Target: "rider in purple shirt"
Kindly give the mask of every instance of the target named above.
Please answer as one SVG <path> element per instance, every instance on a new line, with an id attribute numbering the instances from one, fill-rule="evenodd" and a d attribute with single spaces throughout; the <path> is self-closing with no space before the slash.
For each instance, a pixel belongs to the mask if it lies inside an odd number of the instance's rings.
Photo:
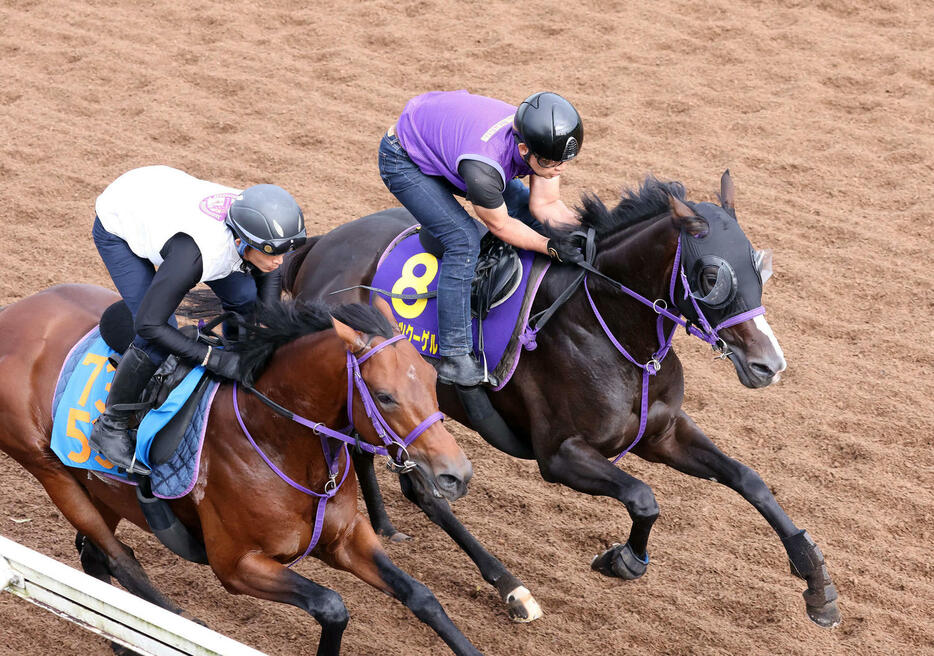
<path id="1" fill-rule="evenodd" d="M 379 152 L 380 175 L 388 188 L 415 218 L 444 248 L 438 285 L 440 381 L 465 386 L 477 385 L 484 380 L 484 368 L 471 356 L 470 289 L 480 248 L 480 227 L 454 196 L 467 196 L 479 218 L 495 236 L 514 246 L 547 254 L 559 262 L 575 262 L 582 257 L 573 241 L 549 239 L 541 233 L 542 224 L 554 226 L 577 222 L 577 216 L 560 200 L 559 181 L 568 161 L 577 156 L 584 136 L 580 115 L 566 99 L 552 92 L 535 93 L 516 107 L 505 102 L 461 91 L 431 92 L 410 99 L 396 123 L 382 139 Z M 519 178 L 530 176 L 528 188 Z"/>

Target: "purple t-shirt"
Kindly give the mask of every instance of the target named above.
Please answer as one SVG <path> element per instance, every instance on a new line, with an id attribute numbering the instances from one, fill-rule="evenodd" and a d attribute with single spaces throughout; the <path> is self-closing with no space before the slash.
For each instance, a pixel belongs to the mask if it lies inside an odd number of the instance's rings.
<path id="1" fill-rule="evenodd" d="M 471 94 L 465 90 L 429 92 L 416 97 L 408 102 L 399 118 L 396 128 L 397 137 L 411 159 L 425 175 L 443 176 L 461 190 L 466 191 L 465 183 L 458 173 L 458 165 L 462 159 L 477 160 L 493 167 L 502 175 L 504 185 L 514 178 L 532 174 L 532 169 L 522 160 L 512 133 L 512 126 L 516 107 L 495 99 Z"/>

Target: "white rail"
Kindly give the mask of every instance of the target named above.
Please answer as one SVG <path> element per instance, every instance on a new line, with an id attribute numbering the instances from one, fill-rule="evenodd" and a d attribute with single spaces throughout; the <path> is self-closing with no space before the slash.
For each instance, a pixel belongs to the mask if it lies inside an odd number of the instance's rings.
<path id="1" fill-rule="evenodd" d="M 0 593 L 7 591 L 146 656 L 264 656 L 260 652 L 74 569 L 0 535 Z"/>

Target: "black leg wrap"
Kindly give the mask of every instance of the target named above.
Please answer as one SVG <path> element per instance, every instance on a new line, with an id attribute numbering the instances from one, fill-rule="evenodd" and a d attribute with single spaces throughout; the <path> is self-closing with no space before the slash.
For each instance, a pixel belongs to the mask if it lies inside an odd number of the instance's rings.
<path id="1" fill-rule="evenodd" d="M 791 567 L 791 574 L 806 581 L 811 574 L 824 565 L 824 559 L 820 550 L 805 529 L 797 533 L 781 540 L 788 555 Z"/>
<path id="2" fill-rule="evenodd" d="M 137 498 L 146 520 L 155 536 L 167 547 L 176 554 L 187 560 L 200 564 L 209 564 L 204 545 L 192 535 L 187 529 L 177 518 L 166 501 L 152 496 L 148 477 L 137 476 Z"/>
<path id="3" fill-rule="evenodd" d="M 607 576 L 616 577 L 628 580 L 636 580 L 646 573 L 649 562 L 647 553 L 644 560 L 635 554 L 628 542 L 625 545 L 616 544 L 602 554 L 595 557 L 591 564 L 591 568 Z"/>
<path id="4" fill-rule="evenodd" d="M 838 592 L 830 577 L 821 551 L 807 532 L 803 530 L 782 540 L 790 561 L 792 574 L 806 581 L 808 586 L 803 595 L 809 617 L 816 623 L 824 627 L 836 626 L 840 621 L 840 614 L 837 604 Z"/>

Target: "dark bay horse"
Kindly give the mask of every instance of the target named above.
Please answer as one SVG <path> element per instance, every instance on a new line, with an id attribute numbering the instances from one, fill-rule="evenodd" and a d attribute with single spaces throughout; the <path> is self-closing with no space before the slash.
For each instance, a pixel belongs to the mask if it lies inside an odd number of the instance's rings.
<path id="1" fill-rule="evenodd" d="M 318 539 L 310 554 L 402 601 L 421 620 L 431 626 L 456 654 L 479 654 L 448 617 L 431 592 L 389 561 L 365 515 L 357 509 L 355 476 L 346 476 L 350 460 L 338 441 L 327 440 L 336 457 L 325 460 L 325 438 L 317 438 L 309 425 L 341 429 L 351 421 L 364 442 L 381 446 L 385 443 L 377 432 L 416 437 L 404 450 L 394 441 L 387 449 L 390 456 L 403 456 L 417 487 L 424 493 L 453 500 L 464 494 L 472 471 L 469 461 L 439 420 L 435 373 L 408 342 L 394 337 L 392 324 L 374 308 L 356 306 L 333 308 L 332 315 L 320 304 L 298 303 L 276 305 L 264 311 L 260 326 L 248 327 L 241 351 L 246 373 L 255 377 L 254 389 L 309 422 L 305 426 L 275 413 L 259 396 L 224 382 L 215 396 L 208 420 L 197 483 L 189 495 L 170 504 L 182 523 L 203 542 L 210 566 L 227 591 L 295 605 L 312 615 L 322 627 L 317 654 L 338 654 L 349 615 L 339 594 L 298 574 L 288 566 L 307 553 L 317 532 Z M 128 591 L 175 612 L 181 611 L 152 584 L 129 548 L 115 537 L 114 528 L 124 518 L 148 530 L 132 486 L 65 467 L 50 449 L 52 395 L 62 364 L 72 346 L 97 323 L 102 312 L 118 298 L 106 289 L 85 285 L 63 285 L 41 292 L 6 307 L 0 317 L 0 447 L 39 480 L 54 503 L 78 532 L 77 544 L 84 571 L 108 583 L 113 575 Z M 239 427 L 245 427 L 265 456 L 261 456 Z M 348 393 L 350 371 L 362 380 Z M 330 490 L 333 494 L 325 502 L 313 494 Z M 316 532 L 316 509 L 326 509 Z M 371 423 L 368 413 L 381 416 L 383 424 Z"/>
<path id="2" fill-rule="evenodd" d="M 837 593 L 816 543 L 792 522 L 756 471 L 724 455 L 681 408 L 684 386 L 682 366 L 670 348 L 671 337 L 680 324 L 711 344 L 733 363 L 739 379 L 746 387 L 761 388 L 777 380 L 785 365 L 783 354 L 762 313 L 761 294 L 766 271 L 760 252 L 754 251 L 735 218 L 733 184 L 728 171 L 721 178 L 720 205 L 685 201 L 683 186 L 649 178 L 638 190 L 624 192 L 620 203 L 611 211 L 596 197 L 585 197 L 580 213 L 582 231 L 589 231 L 597 251 L 584 281 L 534 337 L 538 348 L 523 353 L 512 379 L 499 391 L 490 393 L 490 401 L 514 433 L 517 444 L 510 453 L 536 460 L 544 479 L 585 493 L 619 499 L 630 515 L 633 527 L 625 543 L 614 545 L 592 561 L 591 568 L 603 574 L 632 580 L 643 575 L 648 565 L 647 542 L 659 509 L 650 486 L 619 469 L 609 459 L 629 449 L 641 458 L 729 486 L 751 503 L 778 534 L 788 555 L 793 573 L 808 583 L 804 594 L 808 616 L 825 628 L 839 623 Z M 414 221 L 403 209 L 391 209 L 350 222 L 306 244 L 286 265 L 286 285 L 296 298 L 367 302 L 368 292 L 359 289 L 330 294 L 372 280 L 379 257 L 391 240 Z M 460 525 L 445 501 L 414 493 L 401 477 L 403 492 L 449 533 L 478 566 L 486 581 L 496 586 L 515 619 L 533 620 L 538 608 L 520 582 Z M 575 266 L 551 266 L 543 280 L 532 310 L 533 315 L 552 306 L 583 272 Z M 385 514 L 366 462 L 355 462 L 374 527 L 387 535 L 395 531 Z M 439 397 L 443 411 L 470 427 L 463 408 L 451 386 L 440 385 Z M 515 589 L 526 595 L 527 605 L 516 600 Z"/>

